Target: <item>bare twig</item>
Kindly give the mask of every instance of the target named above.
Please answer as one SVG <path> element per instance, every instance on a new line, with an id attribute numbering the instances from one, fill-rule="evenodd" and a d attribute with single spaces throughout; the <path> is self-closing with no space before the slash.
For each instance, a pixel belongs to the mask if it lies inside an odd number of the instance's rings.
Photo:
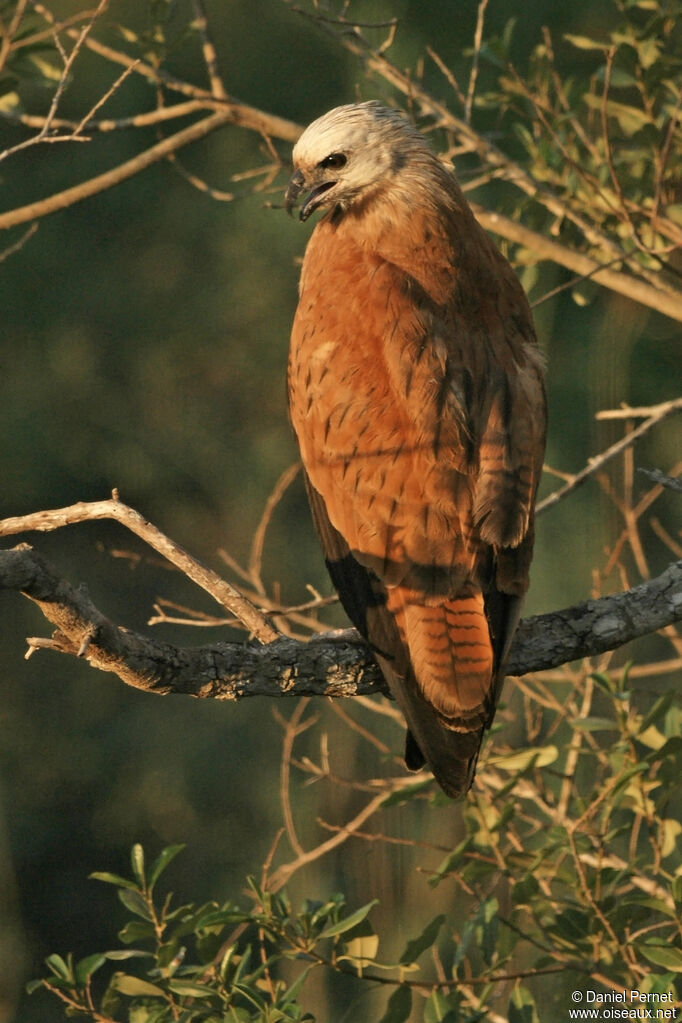
<path id="1" fill-rule="evenodd" d="M 57 32 L 53 30 L 55 44 L 62 55 L 64 66 L 51 101 L 50 107 L 44 119 L 38 134 L 3 151 L 0 155 L 0 161 L 28 147 L 47 141 L 79 141 L 79 131 L 78 126 L 71 135 L 57 137 L 51 134 L 55 117 L 64 92 L 68 84 L 72 68 L 77 58 L 96 22 L 108 6 L 109 0 L 100 0 L 99 4 L 89 17 L 86 24 L 77 32 L 75 42 L 69 54 L 65 54 L 59 43 Z M 97 109 L 113 92 L 118 86 L 117 82 L 107 92 L 102 101 L 92 109 Z"/>
<path id="2" fill-rule="evenodd" d="M 186 180 L 193 188 L 207 195 L 215 201 L 222 202 L 232 202 L 235 198 L 235 193 L 215 188 L 214 186 L 209 185 L 206 181 L 190 171 L 183 165 L 176 153 L 171 153 L 167 158 L 168 162 L 178 174 Z"/>
<path id="3" fill-rule="evenodd" d="M 17 0 L 16 6 L 9 24 L 0 37 L 0 71 L 4 68 L 7 58 L 13 47 L 14 39 L 28 4 L 28 0 Z"/>
<path id="4" fill-rule="evenodd" d="M 202 49 L 212 94 L 216 99 L 227 100 L 228 96 L 219 72 L 217 54 L 209 32 L 208 21 L 203 0 L 192 0 L 195 13 L 195 23 L 202 38 Z"/>
<path id="5" fill-rule="evenodd" d="M 465 119 L 467 124 L 471 124 L 472 111 L 478 75 L 480 54 L 483 38 L 483 31 L 488 0 L 479 0 L 477 15 L 477 20 L 474 38 L 474 49 L 472 62 L 465 105 Z"/>
<path id="6" fill-rule="evenodd" d="M 23 247 L 37 231 L 39 226 L 37 223 L 32 223 L 17 241 L 0 252 L 0 264 L 8 258 L 23 248 Z"/>
<path id="7" fill-rule="evenodd" d="M 381 806 L 395 790 L 406 787 L 414 782 L 404 780 L 392 787 L 384 788 L 367 803 L 358 814 L 343 826 L 326 841 L 308 851 L 304 851 L 293 860 L 279 867 L 270 877 L 268 883 L 268 891 L 277 892 L 285 885 L 296 871 L 322 857 L 341 844 L 379 810 Z"/>
<path id="8" fill-rule="evenodd" d="M 634 442 L 669 415 L 682 410 L 682 397 L 651 407 L 649 417 L 640 425 L 600 454 L 591 459 L 586 467 L 571 478 L 565 485 L 554 492 L 537 505 L 536 510 L 538 514 L 545 512 L 574 490 L 587 479 L 603 468 L 607 463 L 630 447 Z"/>
<path id="9" fill-rule="evenodd" d="M 233 124 L 277 137 L 289 139 L 298 137 L 301 129 L 292 123 L 235 102 L 224 105 L 215 113 L 170 136 L 115 168 L 53 195 L 0 215 L 0 231 L 32 220 L 36 220 L 89 198 L 132 177 L 187 145 L 202 139 L 226 124 Z"/>
<path id="10" fill-rule="evenodd" d="M 230 110 L 222 110 L 172 135 L 117 167 L 53 195 L 0 215 L 0 230 L 40 218 L 73 205 L 116 185 L 158 162 L 177 150 L 204 137 L 233 120 Z"/>
<path id="11" fill-rule="evenodd" d="M 287 468 L 280 476 L 266 502 L 265 507 L 252 539 L 248 568 L 249 576 L 253 584 L 260 591 L 264 591 L 261 576 L 263 552 L 266 534 L 274 511 L 286 491 L 300 471 L 300 462 L 296 462 Z"/>
<path id="12" fill-rule="evenodd" d="M 127 117 L 112 119 L 87 120 L 79 122 L 62 118 L 55 118 L 52 126 L 73 135 L 79 126 L 83 131 L 104 133 L 140 127 L 148 127 L 208 110 L 216 110 L 221 105 L 209 98 L 204 99 L 193 99 L 157 108 Z M 0 115 L 6 120 L 31 128 L 41 130 L 45 123 L 45 117 L 42 116 L 2 111 Z M 134 62 L 121 73 L 126 75 L 135 70 L 138 62 Z M 92 118 L 92 109 L 87 117 Z"/>
<path id="13" fill-rule="evenodd" d="M 284 730 L 284 739 L 282 746 L 280 773 L 280 798 L 287 836 L 292 849 L 296 855 L 300 857 L 304 855 L 304 850 L 299 841 L 295 826 L 290 796 L 290 780 L 293 749 L 296 738 L 314 724 L 317 718 L 311 717 L 302 722 L 301 720 L 309 701 L 305 698 L 300 700 L 290 719 L 285 719 L 280 715 L 276 715 Z"/>
<path id="14" fill-rule="evenodd" d="M 111 500 L 96 502 L 82 502 L 63 508 L 5 519 L 0 524 L 0 537 L 33 531 L 46 532 L 61 528 L 65 525 L 93 520 L 112 519 L 121 523 L 142 539 L 207 592 L 220 604 L 233 614 L 262 642 L 269 643 L 279 635 L 266 617 L 236 589 L 211 570 L 202 565 L 137 512 L 114 496 Z"/>

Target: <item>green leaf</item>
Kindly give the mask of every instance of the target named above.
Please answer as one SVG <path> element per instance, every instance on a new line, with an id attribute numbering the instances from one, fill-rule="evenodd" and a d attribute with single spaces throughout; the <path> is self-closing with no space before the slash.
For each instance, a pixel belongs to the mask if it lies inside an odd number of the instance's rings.
<path id="1" fill-rule="evenodd" d="M 508 1019 L 508 1023 L 539 1023 L 537 1012 L 534 1000 L 530 992 L 522 986 L 518 986 L 513 991 L 509 1002 Z"/>
<path id="2" fill-rule="evenodd" d="M 604 53 L 608 48 L 605 43 L 591 39 L 588 37 L 569 34 L 564 34 L 563 38 L 576 48 L 584 50 L 600 50 Z"/>
<path id="3" fill-rule="evenodd" d="M 414 962 L 428 949 L 432 947 L 443 924 L 446 918 L 444 914 L 439 914 L 428 923 L 418 937 L 409 941 L 399 959 L 400 964 L 409 964 Z"/>
<path id="4" fill-rule="evenodd" d="M 159 987 L 145 980 L 124 974 L 116 974 L 112 981 L 111 987 L 115 990 L 123 994 L 131 996 L 147 996 L 164 997 L 164 991 Z"/>
<path id="5" fill-rule="evenodd" d="M 119 939 L 125 944 L 131 944 L 137 941 L 150 939 L 154 937 L 154 929 L 153 924 L 137 920 L 131 920 L 118 933 Z"/>
<path id="6" fill-rule="evenodd" d="M 662 839 L 661 854 L 664 859 L 675 851 L 678 837 L 682 832 L 682 824 L 677 820 L 673 818 L 668 818 L 660 821 L 659 825 Z"/>
<path id="7" fill-rule="evenodd" d="M 73 971 L 67 964 L 62 957 L 57 954 L 51 954 L 45 959 L 45 963 L 55 976 L 73 983 L 74 979 Z"/>
<path id="8" fill-rule="evenodd" d="M 637 946 L 640 953 L 650 962 L 655 965 L 675 973 L 682 973 L 682 950 L 676 947 L 668 945 L 641 944 Z"/>
<path id="9" fill-rule="evenodd" d="M 346 932 L 350 930 L 363 920 L 374 906 L 377 905 L 379 900 L 375 899 L 359 909 L 348 917 L 341 920 L 325 929 L 320 933 L 319 938 L 322 939 L 332 937 Z"/>
<path id="10" fill-rule="evenodd" d="M 102 954 L 93 954 L 79 961 L 75 968 L 75 979 L 79 987 L 84 987 L 94 972 L 107 962 L 106 956 Z"/>
<path id="11" fill-rule="evenodd" d="M 461 862 L 465 857 L 472 845 L 473 841 L 472 836 L 469 836 L 461 842 L 454 849 L 439 865 L 433 875 L 429 877 L 429 885 L 433 887 L 437 886 L 443 878 L 453 871 Z"/>
<path id="12" fill-rule="evenodd" d="M 446 995 L 437 989 L 432 992 L 427 1001 L 424 1008 L 423 1023 L 457 1023 L 457 1018 L 456 1014 L 459 1004 L 459 998 L 453 993 Z"/>
<path id="13" fill-rule="evenodd" d="M 204 998 L 208 996 L 212 996 L 216 994 L 215 989 L 207 985 L 174 979 L 169 981 L 168 986 L 170 990 L 179 995 L 189 997 Z"/>
<path id="14" fill-rule="evenodd" d="M 638 734 L 646 732 L 649 727 L 657 723 L 665 716 L 675 697 L 675 691 L 671 689 L 656 701 L 640 723 L 638 730 Z"/>
<path id="15" fill-rule="evenodd" d="M 678 908 L 682 908 L 682 875 L 675 877 L 672 883 L 672 893 L 675 904 Z"/>
<path id="16" fill-rule="evenodd" d="M 21 100 L 19 94 L 14 91 L 4 91 L 0 97 L 0 112 L 7 114 L 12 113 L 19 113 L 22 108 Z"/>
<path id="17" fill-rule="evenodd" d="M 539 883 L 534 874 L 530 873 L 525 876 L 520 878 L 513 886 L 511 893 L 512 902 L 517 906 L 524 905 L 530 906 L 539 889 Z"/>
<path id="18" fill-rule="evenodd" d="M 499 904 L 496 898 L 490 897 L 480 905 L 475 918 L 477 943 L 486 962 L 490 964 L 495 954 L 499 921 L 498 916 Z"/>
<path id="19" fill-rule="evenodd" d="M 27 59 L 32 63 L 39 73 L 40 77 L 49 82 L 57 83 L 61 80 L 63 73 L 62 69 L 44 58 L 35 51 L 27 54 Z"/>
<path id="20" fill-rule="evenodd" d="M 230 1006 L 229 1011 L 225 1016 L 226 1023 L 252 1023 L 253 1019 L 251 1013 L 247 1010 L 241 1007 Z"/>
<path id="21" fill-rule="evenodd" d="M 146 920 L 150 921 L 153 919 L 148 906 L 142 895 L 136 890 L 123 889 L 118 892 L 119 899 L 128 910 L 136 915 L 141 917 Z"/>
<path id="22" fill-rule="evenodd" d="M 516 773 L 525 771 L 532 767 L 543 767 L 553 763 L 558 758 L 558 750 L 554 745 L 521 750 L 499 756 L 491 756 L 488 761 L 489 765 L 507 771 Z"/>
<path id="23" fill-rule="evenodd" d="M 596 732 L 597 731 L 618 731 L 617 723 L 611 719 L 598 717 L 585 717 L 574 720 L 574 726 L 584 731 Z"/>
<path id="24" fill-rule="evenodd" d="M 653 123 L 650 114 L 640 108 L 610 100 L 604 104 L 601 97 L 587 92 L 583 98 L 585 103 L 589 106 L 600 111 L 603 105 L 607 115 L 616 119 L 623 134 L 629 138 L 642 128 Z"/>
<path id="25" fill-rule="evenodd" d="M 411 1015 L 412 1005 L 412 993 L 410 988 L 405 985 L 400 985 L 391 995 L 388 1001 L 386 1010 L 379 1023 L 406 1023 Z"/>
<path id="26" fill-rule="evenodd" d="M 112 884 L 118 887 L 135 890 L 138 890 L 138 885 L 134 882 L 130 880 L 113 873 L 107 872 L 94 872 L 89 875 L 89 878 Z"/>
<path id="27" fill-rule="evenodd" d="M 33 994 L 37 990 L 43 988 L 44 984 L 43 979 L 35 979 L 30 981 L 25 985 L 25 989 L 28 995 Z"/>
<path id="28" fill-rule="evenodd" d="M 406 785 L 398 789 L 387 797 L 381 804 L 382 809 L 397 805 L 401 805 L 422 793 L 426 789 L 432 787 L 433 783 L 433 779 L 429 777 L 421 781 Z"/>
<path id="29" fill-rule="evenodd" d="M 136 949 L 118 949 L 114 950 L 110 950 L 102 954 L 109 960 L 123 960 L 133 958 L 154 958 L 153 953 L 144 950 Z"/>
<path id="30" fill-rule="evenodd" d="M 617 688 L 617 684 L 608 672 L 593 672 L 590 676 L 602 690 L 610 695 L 614 695 Z"/>
<path id="31" fill-rule="evenodd" d="M 185 844 L 175 844 L 167 847 L 163 850 L 154 863 L 150 871 L 148 885 L 148 889 L 151 891 L 162 872 L 163 872 L 174 858 L 185 848 Z"/>
<path id="32" fill-rule="evenodd" d="M 293 1002 L 297 999 L 305 981 L 312 970 L 316 968 L 316 964 L 313 963 L 301 972 L 291 986 L 285 990 L 281 997 L 281 1002 Z"/>
<path id="33" fill-rule="evenodd" d="M 138 883 L 139 887 L 144 889 L 146 886 L 144 864 L 144 853 L 143 848 L 139 843 L 135 843 L 131 850 L 131 863 L 134 876 Z"/>
<path id="34" fill-rule="evenodd" d="M 373 933 L 356 936 L 344 944 L 343 949 L 343 956 L 337 957 L 351 960 L 358 968 L 363 969 L 372 964 L 376 956 L 379 944 L 379 936 Z"/>

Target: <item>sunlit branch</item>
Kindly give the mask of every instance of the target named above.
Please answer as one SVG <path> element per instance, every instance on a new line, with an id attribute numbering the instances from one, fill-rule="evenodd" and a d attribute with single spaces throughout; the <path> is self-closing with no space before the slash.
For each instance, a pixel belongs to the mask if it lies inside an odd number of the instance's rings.
<path id="1" fill-rule="evenodd" d="M 144 540 L 155 550 L 179 569 L 247 627 L 255 637 L 266 643 L 270 642 L 279 635 L 263 613 L 256 608 L 243 594 L 211 570 L 201 564 L 136 511 L 119 500 L 115 491 L 112 499 L 99 502 L 82 502 L 63 508 L 6 519 L 0 523 L 0 536 L 14 535 L 28 531 L 49 532 L 69 524 L 92 520 L 111 519 L 117 521 Z"/>
<path id="2" fill-rule="evenodd" d="M 44 648 L 85 658 L 92 667 L 117 674 L 128 685 L 159 694 L 182 693 L 201 698 L 234 700 L 249 695 L 285 696 L 322 695 L 338 697 L 385 692 L 384 682 L 369 649 L 353 630 L 319 635 L 306 642 L 283 637 L 265 644 L 217 643 L 209 646 L 185 648 L 164 644 L 116 626 L 95 607 L 81 587 L 72 587 L 26 544 L 0 553 L 0 587 L 21 592 L 39 606 L 43 614 L 58 629 L 51 638 L 29 638 L 30 651 Z M 553 667 L 571 660 L 603 653 L 682 619 L 682 562 L 676 562 L 657 578 L 619 594 L 585 602 L 563 610 L 525 619 L 519 627 L 509 657 L 508 674 L 515 675 Z"/>

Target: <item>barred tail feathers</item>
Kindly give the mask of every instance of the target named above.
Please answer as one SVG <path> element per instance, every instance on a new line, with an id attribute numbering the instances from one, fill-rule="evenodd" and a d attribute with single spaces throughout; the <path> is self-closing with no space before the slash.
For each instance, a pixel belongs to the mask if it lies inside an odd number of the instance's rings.
<path id="1" fill-rule="evenodd" d="M 477 587 L 470 585 L 456 597 L 436 605 L 418 604 L 406 599 L 399 587 L 388 591 L 388 605 L 395 617 L 404 642 L 408 650 L 413 673 L 423 696 L 450 728 L 457 731 L 470 731 L 486 723 L 489 715 L 489 700 L 492 688 L 494 657 L 491 637 L 482 594 Z"/>
<path id="2" fill-rule="evenodd" d="M 417 769 L 427 762 L 444 791 L 453 797 L 463 794 L 469 789 L 473 780 L 480 744 L 494 708 L 493 651 L 481 593 L 473 587 L 452 600 L 434 606 L 412 603 L 400 587 L 388 591 L 387 607 L 394 616 L 403 643 L 408 652 L 409 664 L 406 675 L 402 676 L 395 671 L 396 664 L 378 657 L 406 718 L 409 730 L 406 746 L 406 764 L 412 769 Z"/>

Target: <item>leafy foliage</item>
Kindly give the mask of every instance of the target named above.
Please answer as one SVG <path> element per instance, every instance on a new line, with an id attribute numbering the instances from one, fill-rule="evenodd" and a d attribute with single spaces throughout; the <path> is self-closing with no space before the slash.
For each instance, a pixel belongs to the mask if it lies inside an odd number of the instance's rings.
<path id="1" fill-rule="evenodd" d="M 569 77 L 559 71 L 554 45 L 548 29 L 532 56 L 528 75 L 522 78 L 498 47 L 494 58 L 502 65 L 497 102 L 504 103 L 515 122 L 513 128 L 523 147 L 535 181 L 566 205 L 563 212 L 568 238 L 587 240 L 592 251 L 606 259 L 616 240 L 644 266 L 661 269 L 670 250 L 680 243 L 682 218 L 678 184 L 682 168 L 680 71 L 682 67 L 680 26 L 681 4 L 654 0 L 621 4 L 621 20 L 600 38 L 567 34 L 564 41 L 584 54 L 583 73 Z"/>
<path id="2" fill-rule="evenodd" d="M 509 1020 L 521 1023 L 553 1019 L 570 988 L 585 986 L 664 993 L 675 990 L 682 972 L 682 861 L 678 815 L 682 773 L 681 708 L 666 694 L 645 714 L 635 709 L 626 670 L 618 677 L 598 672 L 586 677 L 582 694 L 585 715 L 570 724 L 558 702 L 545 727 L 561 737 L 562 756 L 537 761 L 530 751 L 519 751 L 512 768 L 509 758 L 489 755 L 482 768 L 477 795 L 462 806 L 465 836 L 429 874 L 428 885 L 457 890 L 470 909 L 456 919 L 442 912 L 427 922 L 393 963 L 378 957 L 380 938 L 369 921 L 375 900 L 351 912 L 341 894 L 294 910 L 288 896 L 250 878 L 246 887 L 253 906 L 246 910 L 233 903 L 179 904 L 156 894 L 156 883 L 182 847 L 167 847 L 148 870 L 139 844 L 132 849 L 132 879 L 105 872 L 92 876 L 114 886 L 130 918 L 119 933 L 121 947 L 77 961 L 54 954 L 45 961 L 51 975 L 30 984 L 31 992 L 43 987 L 92 1020 L 171 1021 L 314 1021 L 315 1015 L 305 1008 L 305 984 L 314 969 L 352 975 L 371 988 L 378 984 L 390 989 L 381 1023 L 408 1021 L 417 1007 L 423 1022 L 483 1019 L 507 990 Z M 101 994 L 95 997 L 93 976 L 107 965 L 115 968 Z M 423 798 L 423 788 L 404 786 L 405 802 Z M 534 996 L 540 990 L 549 1015 L 539 1012 Z M 443 812 L 438 795 L 429 801 L 433 813 Z M 553 977 L 557 996 L 548 998 L 547 984 Z"/>

